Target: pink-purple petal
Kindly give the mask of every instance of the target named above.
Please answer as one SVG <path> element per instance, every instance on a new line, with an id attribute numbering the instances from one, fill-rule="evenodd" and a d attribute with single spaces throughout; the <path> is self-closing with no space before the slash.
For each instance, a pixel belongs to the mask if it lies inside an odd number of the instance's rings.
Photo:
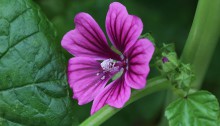
<path id="1" fill-rule="evenodd" d="M 128 85 L 133 88 L 136 89 L 141 89 L 145 87 L 146 83 L 146 78 L 150 70 L 149 65 L 149 63 L 152 57 L 154 50 L 154 45 L 147 39 L 139 39 L 129 51 L 125 53 L 126 57 L 128 57 L 128 69 L 125 73 L 125 79 Z"/>
<path id="2" fill-rule="evenodd" d="M 85 104 L 91 101 L 96 97 L 98 93 L 104 89 L 104 87 L 108 81 L 111 77 L 112 76 L 105 76 L 105 79 L 101 79 L 103 75 L 102 74 L 102 68 L 100 67 L 100 63 L 91 58 L 79 57 L 74 57 L 69 60 L 68 67 L 68 82 L 73 91 L 73 98 L 78 100 L 78 104 L 81 105 Z"/>
<path id="3" fill-rule="evenodd" d="M 110 6 L 106 17 L 106 30 L 109 37 L 112 43 L 117 49 L 123 53 L 127 51 L 137 40 L 141 33 L 143 29 L 143 24 L 141 20 L 141 19 L 136 16 L 132 15 L 129 15 L 126 9 L 126 7 L 121 4 L 117 2 L 113 2 Z"/>
<path id="4" fill-rule="evenodd" d="M 116 108 L 120 108 L 124 106 L 124 105 L 128 100 L 130 98 L 131 90 L 129 86 L 126 83 L 124 79 L 124 77 L 122 77 L 114 81 L 105 87 L 105 89 L 97 95 L 98 96 L 94 99 L 91 111 L 91 115 L 93 114 L 100 109 L 105 105 L 107 104 L 111 106 Z"/>
<path id="5" fill-rule="evenodd" d="M 74 19 L 75 25 L 75 29 L 68 32 L 63 38 L 61 42 L 62 46 L 70 53 L 75 56 L 87 57 L 94 58 L 99 60 L 102 59 L 106 59 L 110 58 L 119 59 L 119 56 L 111 50 L 109 46 L 108 45 L 106 38 L 103 32 L 99 26 L 96 22 L 89 14 L 85 13 L 80 13 L 76 15 Z"/>

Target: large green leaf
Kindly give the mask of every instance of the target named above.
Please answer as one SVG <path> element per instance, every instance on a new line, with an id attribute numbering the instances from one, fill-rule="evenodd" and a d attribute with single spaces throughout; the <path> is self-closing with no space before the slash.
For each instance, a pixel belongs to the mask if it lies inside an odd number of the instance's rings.
<path id="1" fill-rule="evenodd" d="M 218 118 L 217 124 L 218 122 L 218 126 L 220 126 L 220 112 Z"/>
<path id="2" fill-rule="evenodd" d="M 60 52 L 60 46 L 55 44 L 55 33 L 53 27 L 35 4 L 30 0 L 0 0 L 0 125 L 40 125 L 44 126 L 47 125 L 52 126 L 61 125 L 63 126 L 72 124 L 75 119 L 73 117 L 73 108 L 71 99 L 69 96 L 68 88 L 66 80 L 65 69 L 66 69 L 62 54 Z"/>
<path id="3" fill-rule="evenodd" d="M 217 126 L 217 122 L 219 111 L 219 105 L 217 100 L 215 96 L 210 93 L 206 91 L 198 91 L 198 92 L 191 94 L 184 98 L 180 98 L 170 104 L 166 109 L 165 116 L 167 117 L 170 126 Z"/>

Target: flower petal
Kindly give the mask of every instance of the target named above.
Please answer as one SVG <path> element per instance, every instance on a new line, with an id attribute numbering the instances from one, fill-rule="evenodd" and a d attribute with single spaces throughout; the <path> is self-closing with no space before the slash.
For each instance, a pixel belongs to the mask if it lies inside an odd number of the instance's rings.
<path id="1" fill-rule="evenodd" d="M 133 88 L 137 89 L 141 89 L 145 87 L 146 83 L 146 78 L 150 70 L 149 65 L 149 63 L 151 59 L 154 52 L 154 47 L 152 43 L 147 39 L 139 39 L 129 51 L 125 53 L 125 56 L 128 57 L 128 69 L 125 73 L 125 79 L 128 85 Z"/>
<path id="2" fill-rule="evenodd" d="M 74 57 L 69 60 L 68 67 L 68 82 L 73 91 L 74 95 L 73 97 L 74 99 L 78 99 L 78 104 L 81 105 L 85 104 L 93 100 L 99 92 L 103 90 L 106 84 L 111 77 L 112 76 L 106 76 L 106 74 L 104 79 L 100 79 L 103 77 L 102 69 L 99 62 L 91 58 L 79 57 Z"/>
<path id="3" fill-rule="evenodd" d="M 93 114 L 105 105 L 107 104 L 113 107 L 119 108 L 123 107 L 123 105 L 127 102 L 130 97 L 131 91 L 130 87 L 128 86 L 127 85 L 124 79 L 124 77 L 122 77 L 114 81 L 107 86 L 106 86 L 104 90 L 98 94 L 96 98 L 94 99 L 91 111 L 91 115 Z"/>
<path id="4" fill-rule="evenodd" d="M 76 15 L 74 19 L 75 25 L 76 25 L 74 30 L 72 30 L 65 34 L 65 35 L 63 38 L 61 43 L 63 47 L 64 48 L 70 53 L 76 56 L 87 57 L 98 59 L 106 59 L 110 58 L 114 59 L 121 58 L 109 48 L 106 38 L 103 32 L 99 26 L 96 22 L 89 14 L 85 13 L 80 13 Z"/>
<path id="5" fill-rule="evenodd" d="M 107 14 L 106 21 L 106 30 L 109 37 L 114 46 L 123 53 L 127 51 L 137 40 L 141 33 L 143 29 L 143 24 L 140 18 L 136 17 L 138 16 L 129 15 L 127 11 L 125 6 L 124 6 L 118 2 L 113 2 L 110 6 Z"/>

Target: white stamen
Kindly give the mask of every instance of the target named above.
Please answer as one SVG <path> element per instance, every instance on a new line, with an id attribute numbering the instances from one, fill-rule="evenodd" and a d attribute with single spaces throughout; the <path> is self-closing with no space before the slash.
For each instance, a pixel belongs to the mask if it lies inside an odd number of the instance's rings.
<path id="1" fill-rule="evenodd" d="M 96 76 L 100 75 L 100 73 L 96 73 Z"/>
<path id="2" fill-rule="evenodd" d="M 126 70 L 128 70 L 128 64 L 126 67 Z"/>
<path id="3" fill-rule="evenodd" d="M 115 61 L 112 59 L 106 59 L 108 60 L 104 60 L 101 64 L 101 66 L 105 73 L 106 72 L 110 72 L 118 69 L 120 67 L 116 66 L 115 65 L 116 61 Z"/>
<path id="4" fill-rule="evenodd" d="M 102 76 L 101 80 L 104 80 L 105 78 L 105 76 Z"/>
<path id="5" fill-rule="evenodd" d="M 126 65 L 128 63 L 128 59 L 126 59 Z"/>
<path id="6" fill-rule="evenodd" d="M 126 64 L 126 70 L 128 70 L 128 59 L 125 60 Z"/>
<path id="7" fill-rule="evenodd" d="M 123 61 L 124 57 L 123 54 L 122 56 L 121 54 L 120 57 Z"/>

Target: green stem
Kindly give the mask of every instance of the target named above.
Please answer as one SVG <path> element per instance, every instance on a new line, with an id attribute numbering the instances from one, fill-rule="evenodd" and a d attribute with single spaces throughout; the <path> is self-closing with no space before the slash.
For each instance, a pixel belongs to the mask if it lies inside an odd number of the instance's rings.
<path id="1" fill-rule="evenodd" d="M 163 90 L 169 87 L 169 82 L 166 78 L 162 77 L 156 77 L 154 78 L 149 80 L 148 82 L 148 86 L 144 89 L 139 91 L 137 90 L 133 92 L 132 91 L 132 95 L 130 99 L 125 105 L 126 106 L 143 97 L 157 91 Z M 105 121 L 111 117 L 116 113 L 122 109 L 119 109 L 113 108 L 107 105 L 105 106 L 93 115 L 80 124 L 80 126 L 87 126 L 91 125 L 94 126 L 102 124 Z"/>
<path id="2" fill-rule="evenodd" d="M 190 63 L 191 64 L 196 77 L 195 81 L 191 84 L 194 88 L 199 89 L 201 86 L 204 77 L 212 57 L 213 53 L 218 41 L 220 30 L 220 0 L 199 0 L 196 11 L 192 26 L 188 37 L 181 57 L 181 60 L 186 63 Z M 173 95 L 170 95 L 166 98 L 169 102 L 164 106 L 166 106 L 172 101 Z M 163 118 L 162 121 L 161 126 L 166 126 L 167 122 L 165 118 Z"/>
<path id="3" fill-rule="evenodd" d="M 195 81 L 192 84 L 192 86 L 198 89 L 201 85 L 206 72 L 212 57 L 214 50 L 217 45 L 218 40 L 220 31 L 220 13 L 219 15 L 220 9 L 220 0 L 199 0 L 193 23 L 184 49 L 182 54 L 181 59 L 183 62 L 192 64 L 192 67 L 196 77 Z"/>

